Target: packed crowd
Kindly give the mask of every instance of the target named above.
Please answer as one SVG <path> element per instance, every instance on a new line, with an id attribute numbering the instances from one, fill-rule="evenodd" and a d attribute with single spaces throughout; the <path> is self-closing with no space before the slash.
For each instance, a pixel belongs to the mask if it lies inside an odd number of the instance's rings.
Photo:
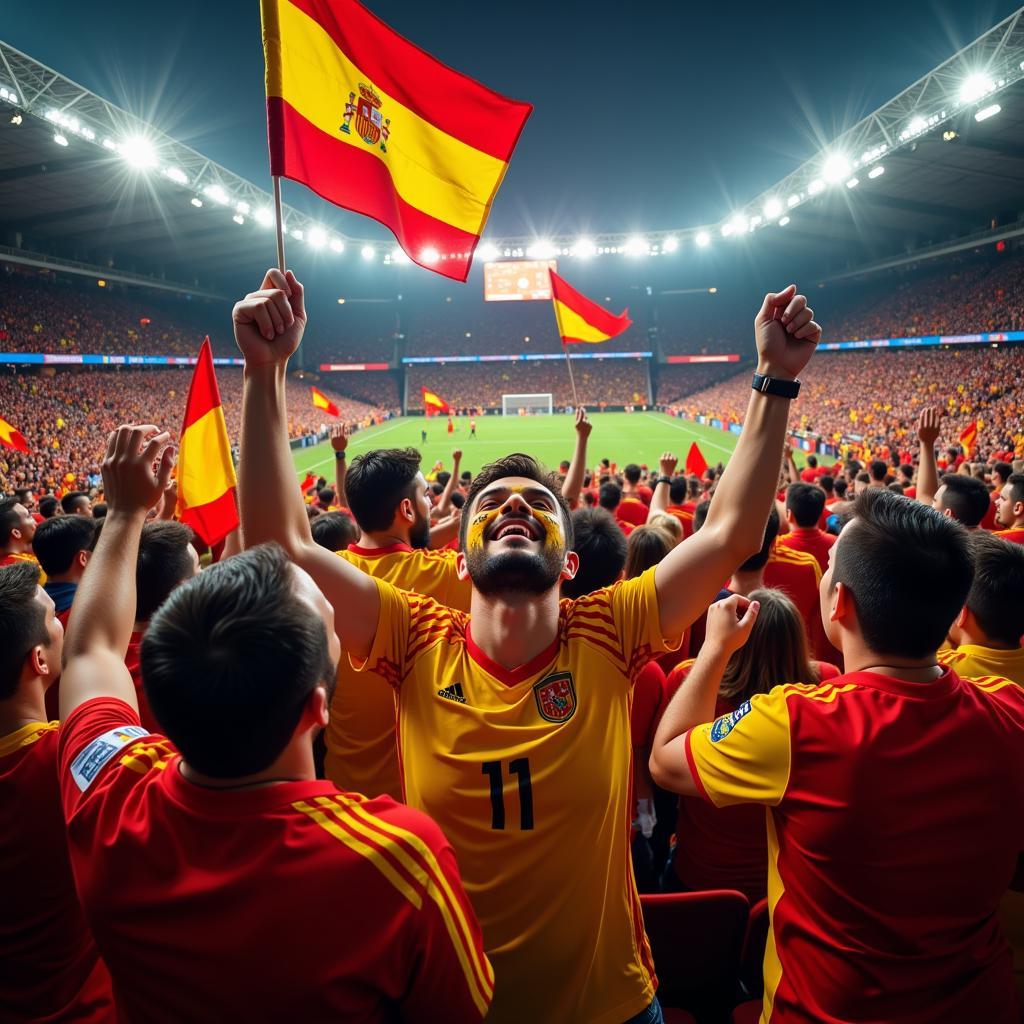
<path id="1" fill-rule="evenodd" d="M 656 386 L 657 404 L 664 406 L 673 406 L 682 402 L 686 397 L 705 390 L 720 382 L 735 377 L 741 367 L 750 364 L 730 363 L 716 364 L 674 364 L 659 366 L 657 370 L 657 382 Z"/>
<path id="2" fill-rule="evenodd" d="M 276 272 L 234 307 L 234 336 L 249 365 L 238 487 L 238 524 L 202 571 L 189 528 L 166 517 L 175 454 L 170 430 L 112 423 L 105 407 L 82 427 L 101 441 L 105 518 L 98 529 L 86 495 L 66 495 L 59 514 L 22 492 L 0 500 L 0 861 L 6 897 L 0 940 L 0 1017 L 111 1021 L 329 1020 L 663 1024 L 661 1001 L 684 1020 L 1014 1024 L 1018 1015 L 1009 933 L 1020 952 L 1024 813 L 1024 462 L 973 464 L 941 454 L 942 386 L 929 392 L 904 443 L 910 461 L 797 465 L 785 443 L 793 382 L 836 374 L 832 359 L 808 363 L 822 331 L 795 287 L 767 297 L 753 324 L 764 390 L 746 389 L 745 427 L 727 467 L 705 467 L 664 452 L 646 468 L 592 458 L 592 423 L 580 408 L 557 475 L 520 453 L 471 473 L 429 474 L 414 449 L 369 451 L 348 462 L 346 432 L 334 432 L 335 477 L 305 495 L 296 486 L 287 444 L 301 396 L 284 372 L 305 326 L 303 291 L 293 275 Z M 176 396 L 130 393 L 123 418 L 145 420 Z M 294 915 L 312 906 L 332 938 Z"/>

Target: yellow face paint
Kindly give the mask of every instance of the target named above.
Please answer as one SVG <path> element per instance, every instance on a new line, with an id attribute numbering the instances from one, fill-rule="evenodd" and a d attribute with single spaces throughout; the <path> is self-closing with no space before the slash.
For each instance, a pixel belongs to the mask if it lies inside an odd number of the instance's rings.
<path id="1" fill-rule="evenodd" d="M 488 527 L 499 516 L 499 510 L 495 509 L 478 514 L 471 522 L 467 534 L 467 549 L 482 548 L 484 535 Z"/>
<path id="2" fill-rule="evenodd" d="M 558 515 L 530 507 L 529 512 L 544 530 L 545 547 L 560 548 L 565 544 Z M 471 522 L 467 534 L 467 549 L 482 547 L 487 530 L 500 514 L 499 508 L 477 514 Z M 525 489 L 521 486 L 508 489 L 512 493 L 520 493 Z"/>
<path id="3" fill-rule="evenodd" d="M 563 536 L 558 516 L 542 510 L 531 510 L 534 516 L 545 530 L 545 547 L 560 548 L 564 543 Z"/>

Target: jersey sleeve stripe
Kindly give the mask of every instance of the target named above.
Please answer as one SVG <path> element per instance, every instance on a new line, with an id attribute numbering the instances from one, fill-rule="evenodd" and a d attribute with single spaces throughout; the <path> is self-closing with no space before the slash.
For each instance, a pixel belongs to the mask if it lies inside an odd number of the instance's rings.
<path id="1" fill-rule="evenodd" d="M 614 659 L 616 666 L 625 672 L 626 668 L 626 664 L 620 648 L 613 647 L 608 643 L 591 633 L 573 630 L 566 634 L 566 640 L 580 640 L 592 645 L 605 651 Z"/>
<path id="2" fill-rule="evenodd" d="M 396 855 L 410 871 L 414 872 L 441 912 L 471 988 L 483 996 L 488 1004 L 493 993 L 493 971 L 487 958 L 477 954 L 470 927 L 463 907 L 453 891 L 448 880 L 432 852 L 420 838 L 414 834 L 368 814 L 356 800 L 339 794 L 334 798 L 342 813 L 361 822 L 364 826 L 390 838 Z"/>

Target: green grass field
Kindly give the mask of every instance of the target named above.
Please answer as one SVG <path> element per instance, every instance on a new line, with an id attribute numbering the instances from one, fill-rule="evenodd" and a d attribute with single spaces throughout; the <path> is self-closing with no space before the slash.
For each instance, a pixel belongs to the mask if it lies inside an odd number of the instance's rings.
<path id="1" fill-rule="evenodd" d="M 469 438 L 468 418 L 458 418 L 454 435 L 446 434 L 447 418 L 424 419 L 417 417 L 394 420 L 354 435 L 349 444 L 350 457 L 377 447 L 414 447 L 422 451 L 424 468 L 428 470 L 438 458 L 450 469 L 452 449 L 463 449 L 462 469 L 475 473 L 487 462 L 516 450 L 529 453 L 555 469 L 561 460 L 571 458 L 574 442 L 573 418 L 565 413 L 548 416 L 519 417 L 485 416 L 477 418 L 477 438 Z M 692 441 L 697 441 L 709 465 L 726 461 L 736 445 L 736 435 L 658 413 L 591 413 L 593 425 L 587 457 L 592 466 L 605 456 L 620 467 L 632 461 L 655 468 L 662 452 L 668 450 L 684 459 Z M 329 441 L 311 448 L 296 450 L 293 454 L 298 475 L 312 472 L 329 477 L 333 474 L 333 455 Z M 425 426 L 428 436 L 426 444 L 421 443 L 421 431 Z"/>

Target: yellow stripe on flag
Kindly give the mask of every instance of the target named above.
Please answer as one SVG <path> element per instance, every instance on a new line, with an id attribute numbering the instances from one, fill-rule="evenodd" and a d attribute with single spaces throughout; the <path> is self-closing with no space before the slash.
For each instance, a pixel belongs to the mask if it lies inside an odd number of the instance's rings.
<path id="1" fill-rule="evenodd" d="M 218 405 L 187 427 L 180 440 L 178 487 L 180 501 L 193 508 L 208 504 L 221 497 L 228 489 L 237 486 L 225 421 L 222 407 Z"/>
<path id="2" fill-rule="evenodd" d="M 471 234 L 480 234 L 494 193 L 505 172 L 506 163 L 455 138 L 421 118 L 381 90 L 348 59 L 320 24 L 285 0 L 275 3 L 281 46 L 279 62 L 268 52 L 268 95 L 281 97 L 306 119 L 333 138 L 372 154 L 387 166 L 396 189 L 402 199 L 419 210 Z M 372 87 L 384 102 L 381 112 L 391 120 L 386 154 L 377 147 L 367 147 L 354 131 L 346 135 L 340 128 L 349 91 L 359 95 L 359 82 Z"/>
<path id="3" fill-rule="evenodd" d="M 563 303 L 555 299 L 554 304 L 556 317 L 560 336 L 564 338 L 570 338 L 589 343 L 596 343 L 608 340 L 610 335 L 589 324 L 578 314 Z"/>

